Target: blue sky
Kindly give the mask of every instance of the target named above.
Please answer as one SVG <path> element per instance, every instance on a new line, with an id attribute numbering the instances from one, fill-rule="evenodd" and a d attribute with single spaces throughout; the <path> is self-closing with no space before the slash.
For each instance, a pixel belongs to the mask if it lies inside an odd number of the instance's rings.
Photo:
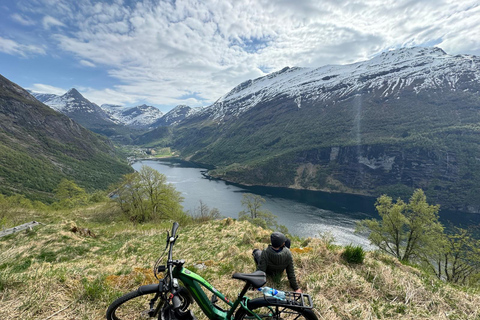
<path id="1" fill-rule="evenodd" d="M 450 54 L 469 54 L 480 55 L 480 6 L 477 0 L 448 1 L 438 0 L 241 0 L 230 1 L 210 0 L 161 1 L 153 0 L 136 1 L 44 0 L 0 0 L 0 74 L 26 88 L 39 92 L 62 94 L 74 86 L 89 100 L 100 105 L 106 103 L 133 106 L 145 103 L 156 106 L 165 112 L 177 105 L 204 106 L 209 105 L 240 83 L 289 66 L 318 67 L 328 64 L 346 64 L 368 59 L 383 51 L 395 48 L 414 46 L 438 46 Z"/>

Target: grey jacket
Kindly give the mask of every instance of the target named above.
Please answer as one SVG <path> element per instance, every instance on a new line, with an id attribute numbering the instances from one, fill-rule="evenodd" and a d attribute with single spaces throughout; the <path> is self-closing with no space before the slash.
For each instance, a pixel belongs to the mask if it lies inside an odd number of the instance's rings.
<path id="1" fill-rule="evenodd" d="M 276 274 L 281 273 L 286 270 L 287 275 L 290 285 L 293 290 L 297 290 L 299 287 L 296 280 L 293 261 L 292 255 L 289 249 L 285 247 L 279 252 L 277 252 L 269 245 L 267 249 L 262 252 L 259 264 L 257 270 L 263 271 L 268 275 L 272 275 Z"/>

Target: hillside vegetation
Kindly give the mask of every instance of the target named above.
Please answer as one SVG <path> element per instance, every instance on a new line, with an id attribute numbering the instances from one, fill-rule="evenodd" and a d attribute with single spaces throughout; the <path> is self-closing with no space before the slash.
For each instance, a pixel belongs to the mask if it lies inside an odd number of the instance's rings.
<path id="1" fill-rule="evenodd" d="M 211 121 L 183 124 L 176 128 L 171 137 L 171 144 L 164 144 L 166 135 L 158 134 L 157 141 L 159 146 L 168 145 L 179 151 L 182 156 L 193 161 L 216 166 L 216 170 L 209 173 L 214 176 L 237 183 L 298 188 L 361 194 L 377 197 L 386 192 L 395 197 L 408 195 L 416 188 L 422 188 L 431 199 L 448 209 L 476 212 L 480 211 L 480 204 L 478 198 L 480 167 L 474 156 L 479 154 L 478 98 L 466 93 L 432 92 L 418 94 L 403 92 L 398 100 L 366 96 L 353 96 L 329 106 L 305 101 L 299 110 L 292 101 L 282 97 L 272 102 L 250 110 L 235 120 L 218 124 Z"/>
<path id="2" fill-rule="evenodd" d="M 160 223 L 134 224 L 123 219 L 114 203 L 109 202 L 68 211 L 14 209 L 16 224 L 34 220 L 45 223 L 32 230 L 0 238 L 0 319 L 103 319 L 107 307 L 115 298 L 144 284 L 154 282 L 152 266 L 165 247 L 166 230 L 171 228 L 172 220 L 166 220 Z M 319 237 L 306 239 L 292 238 L 292 248 L 298 281 L 304 291 L 313 297 L 316 312 L 319 319 L 480 319 L 480 293 L 476 288 L 456 287 L 445 283 L 417 269 L 400 263 L 397 259 L 374 252 L 367 253 L 363 264 L 349 264 L 342 259 L 344 248 L 332 245 L 332 239 L 319 235 Z M 201 223 L 181 222 L 174 258 L 186 260 L 186 266 L 201 275 L 229 297 L 234 298 L 239 292 L 238 281 L 230 278 L 234 272 L 253 272 L 252 248 L 266 248 L 271 233 L 246 221 L 224 219 Z M 266 283 L 279 289 L 289 290 L 287 278 L 277 281 L 270 280 Z M 205 319 L 197 307 L 194 312 L 199 319 Z M 257 293 L 249 292 L 252 297 Z"/>
<path id="3" fill-rule="evenodd" d="M 53 202 L 54 189 L 63 178 L 73 180 L 81 186 L 89 191 L 105 189 L 111 184 L 119 181 L 122 175 L 132 172 L 132 168 L 117 154 L 111 141 L 86 129 L 66 116 L 59 113 L 39 102 L 25 90 L 0 75 L 0 193 L 5 195 L 22 194 L 29 198 L 46 202 Z"/>

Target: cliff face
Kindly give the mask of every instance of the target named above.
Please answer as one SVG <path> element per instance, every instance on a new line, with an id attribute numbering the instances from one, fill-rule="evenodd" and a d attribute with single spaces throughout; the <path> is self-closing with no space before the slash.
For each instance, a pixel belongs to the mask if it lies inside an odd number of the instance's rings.
<path id="1" fill-rule="evenodd" d="M 473 190 L 468 188 L 474 187 L 465 176 L 480 168 L 478 166 L 466 172 L 458 158 L 458 154 L 453 151 L 436 151 L 421 147 L 400 148 L 396 145 L 388 144 L 377 144 L 375 145 L 345 146 L 328 147 L 308 150 L 271 160 L 253 167 L 239 165 L 213 171 L 212 175 L 239 183 L 264 185 L 327 191 L 360 194 L 376 197 L 384 193 L 388 194 L 394 198 L 399 197 L 408 199 L 416 188 L 422 188 L 427 194 L 430 203 L 438 203 L 447 209 L 476 213 L 480 213 L 480 202 L 475 201 Z"/>
<path id="2" fill-rule="evenodd" d="M 302 168 L 302 164 L 311 164 L 316 170 L 314 176 L 307 174 L 305 170 L 299 170 L 295 183 L 304 188 L 328 189 L 334 191 L 352 192 L 375 196 L 384 193 L 394 196 L 409 197 L 415 188 L 421 188 L 428 191 L 430 200 L 436 203 L 440 202 L 449 207 L 457 210 L 479 212 L 479 207 L 475 205 L 456 205 L 447 197 L 442 199 L 440 195 L 458 188 L 462 185 L 461 169 L 455 152 L 429 150 L 419 147 L 400 148 L 394 145 L 361 145 L 363 146 L 335 147 L 306 151 L 297 158 L 299 162 L 298 168 Z M 466 200 L 466 196 L 457 195 L 456 204 Z"/>

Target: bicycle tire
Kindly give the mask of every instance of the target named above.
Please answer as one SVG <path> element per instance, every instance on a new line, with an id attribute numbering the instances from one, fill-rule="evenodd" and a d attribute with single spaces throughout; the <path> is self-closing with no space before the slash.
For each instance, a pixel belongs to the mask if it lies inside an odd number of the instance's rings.
<path id="1" fill-rule="evenodd" d="M 295 320 L 303 319 L 308 320 L 319 320 L 313 311 L 314 310 L 301 307 L 297 307 L 285 301 L 282 301 L 272 297 L 266 297 L 264 298 L 257 298 L 248 301 L 247 305 L 248 309 L 256 313 L 261 319 L 272 319 Z M 256 319 L 256 317 L 245 309 L 241 308 L 236 312 L 234 320 Z"/>
<path id="2" fill-rule="evenodd" d="M 123 320 L 150 319 L 159 316 L 160 309 L 163 305 L 163 300 L 159 297 L 154 307 L 155 311 L 155 314 L 151 316 L 147 313 L 150 311 L 150 300 L 153 299 L 158 292 L 159 288 L 158 284 L 152 284 L 139 287 L 137 290 L 130 292 L 120 297 L 110 304 L 105 315 L 107 320 Z M 192 299 L 186 288 L 181 287 L 178 293 L 182 300 L 181 311 L 186 311 L 189 307 L 192 301 Z"/>

